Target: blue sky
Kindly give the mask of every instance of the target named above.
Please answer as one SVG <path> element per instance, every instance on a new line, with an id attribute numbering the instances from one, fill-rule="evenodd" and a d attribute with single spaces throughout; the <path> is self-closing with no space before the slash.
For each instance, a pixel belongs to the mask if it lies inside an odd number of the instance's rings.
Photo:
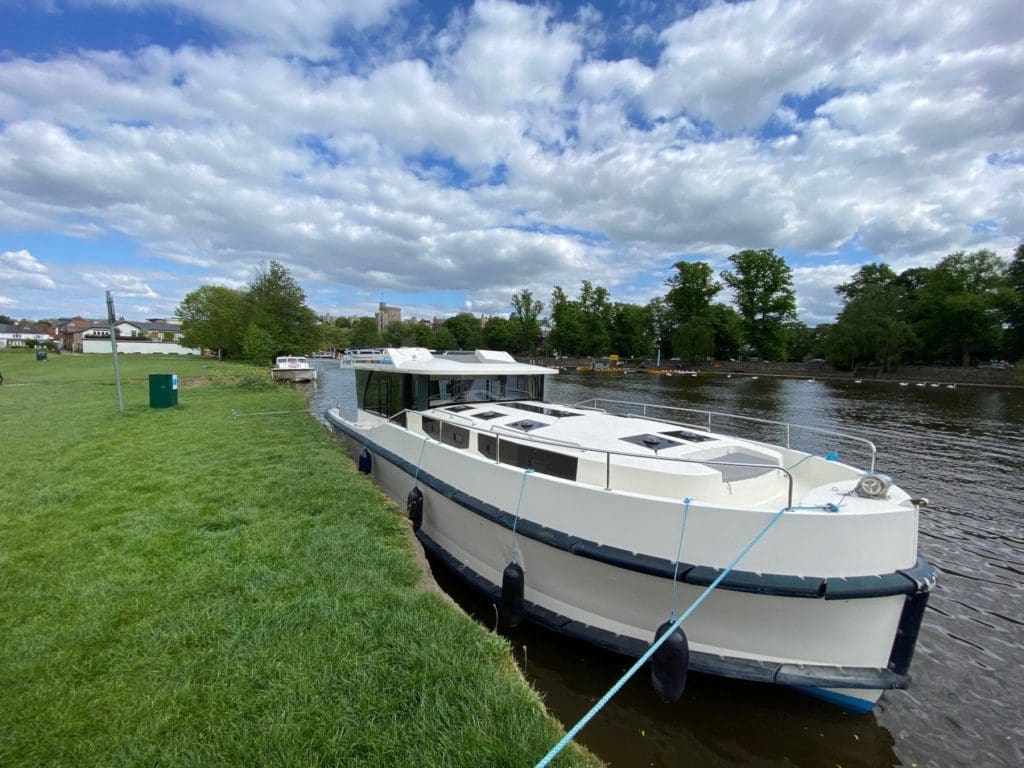
<path id="1" fill-rule="evenodd" d="M 775 248 L 793 268 L 801 318 L 812 324 L 830 320 L 839 307 L 832 289 L 868 261 L 886 261 L 897 269 L 931 264 L 952 251 L 990 248 L 1006 258 L 1024 237 L 1024 21 L 1018 1 L 790 2 L 458 2 L 323 0 L 301 3 L 266 0 L 0 0 L 0 314 L 31 318 L 103 314 L 103 291 L 113 290 L 120 311 L 130 317 L 169 316 L 187 291 L 208 283 L 243 287 L 259 264 L 275 258 L 292 270 L 318 313 L 369 314 L 382 296 L 409 317 L 506 313 L 512 293 L 526 287 L 545 300 L 555 284 L 574 294 L 584 278 L 606 286 L 615 300 L 640 302 L 661 294 L 676 260 L 707 260 L 718 270 L 741 248 Z"/>

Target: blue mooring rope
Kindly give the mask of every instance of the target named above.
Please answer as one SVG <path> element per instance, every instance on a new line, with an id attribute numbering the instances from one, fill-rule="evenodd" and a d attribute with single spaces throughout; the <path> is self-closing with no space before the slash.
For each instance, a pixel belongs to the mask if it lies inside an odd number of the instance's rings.
<path id="1" fill-rule="evenodd" d="M 681 554 L 688 514 L 691 502 L 691 498 L 687 497 L 684 500 L 684 510 L 683 521 L 677 549 L 677 554 L 674 567 L 672 593 L 672 602 L 669 620 L 672 621 L 675 619 L 675 613 L 677 604 L 676 597 L 676 591 L 678 580 L 678 572 L 681 559 Z"/>
<path id="2" fill-rule="evenodd" d="M 429 436 L 425 435 L 423 441 L 421 444 L 421 448 L 418 459 L 416 469 L 414 476 L 414 486 L 418 481 L 418 477 L 425 447 L 429 439 Z"/>
<path id="3" fill-rule="evenodd" d="M 744 548 L 736 557 L 669 628 L 661 637 L 656 639 L 652 645 L 551 750 L 536 764 L 534 768 L 545 768 L 559 753 L 651 657 L 731 571 L 738 564 L 777 521 L 788 508 L 783 507 L 772 518 Z"/>
<path id="4" fill-rule="evenodd" d="M 532 467 L 527 467 L 524 472 L 518 500 L 517 502 L 514 522 L 512 530 L 512 546 L 511 561 L 517 564 L 516 545 L 516 532 L 519 516 L 519 512 L 525 488 L 526 479 L 528 475 L 534 471 Z"/>

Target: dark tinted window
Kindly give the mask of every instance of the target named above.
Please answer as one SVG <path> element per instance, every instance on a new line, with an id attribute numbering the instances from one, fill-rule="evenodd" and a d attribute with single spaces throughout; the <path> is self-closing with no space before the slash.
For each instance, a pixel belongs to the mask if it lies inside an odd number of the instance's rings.
<path id="1" fill-rule="evenodd" d="M 435 439 L 440 440 L 440 425 L 438 420 L 427 417 L 422 417 L 422 428 L 425 433 Z"/>
<path id="2" fill-rule="evenodd" d="M 459 448 L 468 448 L 469 440 L 469 433 L 468 429 L 446 423 L 441 423 L 441 442 Z"/>
<path id="3" fill-rule="evenodd" d="M 541 449 L 533 446 L 523 445 L 509 441 L 502 441 L 500 445 L 500 458 L 502 462 L 525 468 L 531 468 L 538 472 L 572 480 L 576 480 L 577 466 L 577 458 Z"/>

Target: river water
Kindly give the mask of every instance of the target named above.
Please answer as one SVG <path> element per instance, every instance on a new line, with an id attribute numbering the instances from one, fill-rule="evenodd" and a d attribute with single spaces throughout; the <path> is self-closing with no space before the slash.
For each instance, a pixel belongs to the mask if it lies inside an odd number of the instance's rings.
<path id="1" fill-rule="evenodd" d="M 913 663 L 910 690 L 888 692 L 869 716 L 851 715 L 816 700 L 777 687 L 691 674 L 681 702 L 663 706 L 653 694 L 646 671 L 639 672 L 576 738 L 612 766 L 866 766 L 1024 766 L 1024 394 L 1020 391 L 885 384 L 716 376 L 691 378 L 569 373 L 551 379 L 546 397 L 553 402 L 572 403 L 595 397 L 691 407 L 838 430 L 870 439 L 878 448 L 878 468 L 915 497 L 926 496 L 931 504 L 922 514 L 919 549 L 940 573 L 929 603 Z M 571 727 L 633 662 L 525 624 L 507 635 L 522 670 L 566 728 Z M 314 409 L 337 405 L 354 414 L 353 376 L 334 361 L 318 361 L 320 380 L 313 395 Z M 441 569 L 434 568 L 438 582 L 484 625 L 494 627 L 494 608 L 463 588 Z M 794 439 L 794 447 L 820 452 L 848 448 L 821 441 L 804 445 Z M 841 454 L 840 459 L 864 467 L 863 454 Z M 783 435 L 766 430 L 757 436 L 778 443 Z"/>

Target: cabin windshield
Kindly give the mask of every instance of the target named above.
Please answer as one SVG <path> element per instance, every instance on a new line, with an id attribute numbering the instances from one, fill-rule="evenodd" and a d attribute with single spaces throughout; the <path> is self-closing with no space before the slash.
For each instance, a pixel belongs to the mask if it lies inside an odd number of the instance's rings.
<path id="1" fill-rule="evenodd" d="M 451 377 L 431 376 L 429 380 L 428 399 L 428 407 L 435 407 L 451 403 L 474 402 L 491 402 L 515 400 L 543 400 L 544 379 L 543 375 L 495 375 L 473 377 L 469 376 Z"/>

